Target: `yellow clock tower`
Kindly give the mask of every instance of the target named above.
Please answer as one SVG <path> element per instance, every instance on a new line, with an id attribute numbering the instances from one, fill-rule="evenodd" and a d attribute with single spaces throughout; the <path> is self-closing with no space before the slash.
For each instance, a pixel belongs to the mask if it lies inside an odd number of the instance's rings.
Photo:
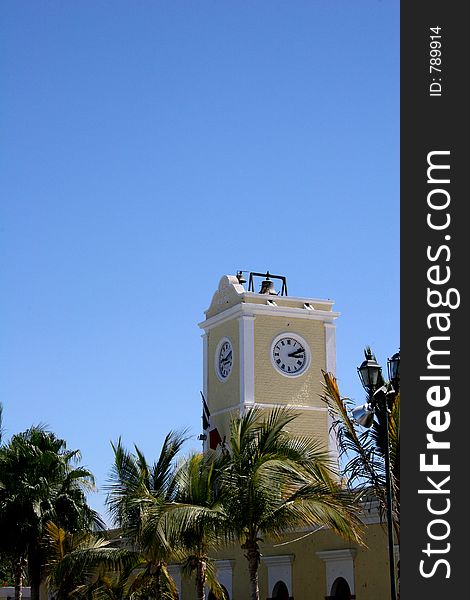
<path id="1" fill-rule="evenodd" d="M 249 273 L 249 286 L 239 271 L 236 276 L 228 275 L 222 277 L 205 314 L 206 319 L 198 325 L 203 329 L 203 393 L 205 401 L 205 448 L 217 446 L 217 442 L 229 437 L 229 423 L 231 415 L 243 413 L 247 408 L 256 407 L 269 409 L 281 405 L 290 406 L 300 416 L 290 425 L 292 433 L 313 436 L 335 455 L 336 447 L 334 435 L 330 433 L 330 423 L 327 408 L 319 397 L 322 392 L 322 370 L 335 373 L 336 363 L 335 320 L 340 314 L 332 310 L 333 302 L 329 300 L 288 296 L 285 277 L 261 273 Z M 264 277 L 259 293 L 253 290 L 255 277 Z M 274 280 L 282 281 L 282 289 L 277 293 L 274 288 Z"/>

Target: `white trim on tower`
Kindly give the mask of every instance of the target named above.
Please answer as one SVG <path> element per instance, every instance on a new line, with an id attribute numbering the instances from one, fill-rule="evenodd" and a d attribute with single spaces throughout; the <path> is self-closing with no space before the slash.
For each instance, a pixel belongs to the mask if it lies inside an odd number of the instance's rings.
<path id="1" fill-rule="evenodd" d="M 206 332 L 202 334 L 203 344 L 203 394 L 207 402 L 208 384 L 208 333 Z"/>
<path id="2" fill-rule="evenodd" d="M 325 344 L 326 366 L 326 371 L 336 376 L 336 325 L 333 323 L 324 322 L 325 334 Z M 328 438 L 329 451 L 339 468 L 339 451 L 337 435 L 332 427 L 333 422 L 333 418 L 330 413 L 328 416 L 328 425 L 329 439 Z"/>
<path id="3" fill-rule="evenodd" d="M 208 333 L 206 332 L 202 334 L 203 346 L 203 395 L 206 402 L 208 402 L 207 397 L 208 399 Z M 208 448 L 208 442 L 207 438 L 203 440 L 203 451 L 205 452 Z M 201 404 L 201 417 L 202 415 L 203 407 Z"/>
<path id="4" fill-rule="evenodd" d="M 247 405 L 252 406 L 255 400 L 254 384 L 255 378 L 254 370 L 255 366 L 254 347 L 254 324 L 255 316 L 244 315 L 238 318 L 239 324 L 239 333 L 240 355 L 239 366 L 240 364 L 240 409 L 242 412 Z"/>
<path id="5" fill-rule="evenodd" d="M 329 322 L 324 322 L 325 332 L 325 339 L 326 361 L 326 370 L 331 373 L 336 374 L 336 324 Z"/>
<path id="6" fill-rule="evenodd" d="M 311 310 L 304 308 L 278 306 L 274 307 L 265 304 L 243 303 L 234 306 L 213 316 L 198 324 L 202 328 L 206 331 L 236 317 L 261 315 L 292 318 L 303 318 L 313 320 L 317 320 L 332 323 L 334 319 L 340 316 L 339 312 L 319 310 Z"/>

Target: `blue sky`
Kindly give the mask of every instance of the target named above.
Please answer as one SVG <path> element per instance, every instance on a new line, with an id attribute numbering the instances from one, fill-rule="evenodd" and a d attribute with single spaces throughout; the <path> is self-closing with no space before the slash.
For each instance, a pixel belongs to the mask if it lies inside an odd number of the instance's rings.
<path id="1" fill-rule="evenodd" d="M 102 491 L 112 464 L 111 442 L 121 435 L 126 446 L 136 443 L 153 459 L 167 431 L 188 426 L 194 437 L 187 447 L 199 447 L 202 376 L 202 343 L 198 326 L 222 275 L 241 269 L 285 274 L 290 295 L 333 299 L 342 315 L 337 322 L 338 377 L 342 393 L 362 402 L 364 397 L 356 372 L 364 346 L 371 345 L 382 363 L 399 348 L 399 0 L 309 0 L 132 1 L 30 2 L 20 0 L 0 3 L 0 73 L 1 204 L 0 223 L 1 294 L 0 391 L 6 437 L 41 422 L 82 451 L 83 463 L 92 470 Z M 92 506 L 103 512 L 104 491 L 90 497 Z"/>

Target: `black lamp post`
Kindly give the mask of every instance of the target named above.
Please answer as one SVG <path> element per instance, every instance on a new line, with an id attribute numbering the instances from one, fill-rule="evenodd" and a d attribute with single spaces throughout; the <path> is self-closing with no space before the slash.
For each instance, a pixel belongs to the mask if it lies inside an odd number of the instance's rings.
<path id="1" fill-rule="evenodd" d="M 382 369 L 376 360 L 370 349 L 365 350 L 365 359 L 357 370 L 362 384 L 366 391 L 373 394 L 377 388 Z"/>
<path id="2" fill-rule="evenodd" d="M 388 368 L 389 380 L 395 391 L 398 391 L 400 386 L 400 350 L 392 356 L 392 357 L 388 359 Z"/>
<path id="3" fill-rule="evenodd" d="M 400 352 L 395 353 L 388 361 L 389 382 L 383 385 L 377 389 L 381 376 L 382 369 L 371 352 L 369 348 L 365 352 L 365 359 L 358 369 L 358 373 L 362 384 L 370 398 L 369 402 L 352 410 L 352 417 L 361 425 L 368 428 L 372 426 L 376 408 L 380 404 L 385 416 L 385 462 L 387 509 L 388 542 L 390 578 L 390 590 L 391 600 L 396 600 L 396 590 L 392 511 L 393 513 L 390 462 L 389 421 L 389 409 L 387 399 L 389 395 L 394 395 L 398 392 L 400 380 L 399 374 L 400 358 Z"/>

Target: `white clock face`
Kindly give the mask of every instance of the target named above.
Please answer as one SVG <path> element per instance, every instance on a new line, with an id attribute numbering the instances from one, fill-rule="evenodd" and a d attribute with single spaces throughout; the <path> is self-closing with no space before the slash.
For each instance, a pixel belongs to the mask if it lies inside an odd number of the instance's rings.
<path id="1" fill-rule="evenodd" d="M 231 372 L 233 364 L 233 350 L 231 342 L 228 338 L 223 338 L 219 343 L 218 349 L 216 353 L 216 371 L 219 378 L 224 381 L 228 378 Z"/>
<path id="2" fill-rule="evenodd" d="M 274 367 L 281 373 L 286 376 L 298 376 L 305 372 L 309 365 L 310 361 L 310 350 L 306 342 L 300 336 L 293 334 L 281 334 L 274 339 L 271 349 L 271 357 Z"/>

